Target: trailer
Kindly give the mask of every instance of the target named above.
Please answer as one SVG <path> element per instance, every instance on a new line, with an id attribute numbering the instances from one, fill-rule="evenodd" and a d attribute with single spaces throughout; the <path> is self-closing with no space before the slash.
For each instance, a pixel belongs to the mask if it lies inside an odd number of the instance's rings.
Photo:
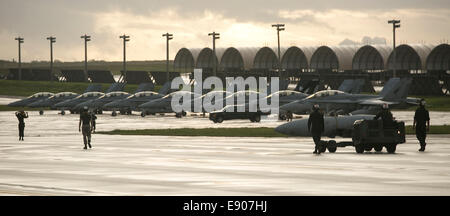
<path id="1" fill-rule="evenodd" d="M 325 141 L 321 141 L 319 148 L 320 152 L 324 152 L 327 150 L 332 153 L 336 152 L 337 147 L 342 147 L 351 146 L 355 147 L 355 151 L 358 153 L 362 153 L 365 151 L 370 151 L 373 149 L 377 152 L 381 152 L 384 146 L 388 153 L 395 153 L 397 145 L 400 144 L 405 143 L 405 126 L 404 122 L 398 121 L 394 121 L 384 125 L 382 120 L 356 120 L 353 125 L 352 136 L 352 141 L 341 142 L 337 142 L 334 140 Z"/>

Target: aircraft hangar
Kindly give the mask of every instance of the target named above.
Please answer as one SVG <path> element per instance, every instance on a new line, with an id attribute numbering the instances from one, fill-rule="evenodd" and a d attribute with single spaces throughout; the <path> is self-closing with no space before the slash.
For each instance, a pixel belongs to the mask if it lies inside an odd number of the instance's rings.
<path id="1" fill-rule="evenodd" d="M 365 77 L 372 81 L 383 81 L 393 75 L 393 51 L 390 45 L 347 45 L 340 46 L 300 47 L 301 46 L 280 47 L 282 65 L 278 65 L 277 48 L 265 47 L 242 47 L 216 48 L 216 57 L 217 73 L 218 77 L 233 76 L 277 76 L 279 66 L 289 78 L 294 79 L 318 76 L 318 74 L 329 74 L 328 78 L 339 76 L 345 78 L 350 76 L 357 77 Z M 396 47 L 396 73 L 400 76 L 413 76 L 415 85 L 427 87 L 425 88 L 413 88 L 411 94 L 442 94 L 442 91 L 448 91 L 450 83 L 448 72 L 450 68 L 450 45 L 446 44 L 435 45 L 415 44 L 402 44 Z M 195 49 L 181 48 L 174 59 L 174 69 L 192 73 L 193 68 L 202 68 L 207 75 L 212 72 L 213 62 L 213 53 L 211 48 Z"/>

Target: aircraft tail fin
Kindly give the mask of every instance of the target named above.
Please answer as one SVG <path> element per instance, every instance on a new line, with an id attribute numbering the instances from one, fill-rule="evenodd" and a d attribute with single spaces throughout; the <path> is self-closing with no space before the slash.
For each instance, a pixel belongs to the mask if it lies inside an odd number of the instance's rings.
<path id="1" fill-rule="evenodd" d="M 102 87 L 101 84 L 90 84 L 86 89 L 84 92 L 84 93 L 91 92 L 96 92 L 94 91 L 100 92 L 102 91 Z"/>
<path id="2" fill-rule="evenodd" d="M 176 91 L 176 89 L 171 89 L 171 81 L 169 81 L 165 83 L 158 92 L 158 93 L 163 95 L 170 94 L 172 92 Z"/>
<path id="3" fill-rule="evenodd" d="M 361 92 L 363 87 L 364 87 L 365 81 L 364 79 L 347 79 L 343 81 L 338 89 L 338 90 L 349 93 L 356 94 L 357 94 Z"/>
<path id="4" fill-rule="evenodd" d="M 397 78 L 392 78 L 392 79 L 388 81 L 380 94 L 381 97 L 382 95 L 383 100 L 391 100 L 406 99 L 408 95 L 410 87 L 412 83 L 412 78 L 401 78 L 403 79 Z M 393 84 L 389 86 L 387 84 L 394 79 L 395 79 Z M 386 87 L 390 87 L 386 90 L 385 92 Z"/>
<path id="5" fill-rule="evenodd" d="M 155 86 L 154 85 L 152 82 L 147 82 L 143 83 L 140 83 L 138 87 L 135 92 L 136 93 L 144 91 L 153 91 Z"/>
<path id="6" fill-rule="evenodd" d="M 112 83 L 111 86 L 107 89 L 105 93 L 108 93 L 116 91 L 123 91 L 124 87 L 125 87 L 126 83 L 114 82 L 116 83 Z"/>

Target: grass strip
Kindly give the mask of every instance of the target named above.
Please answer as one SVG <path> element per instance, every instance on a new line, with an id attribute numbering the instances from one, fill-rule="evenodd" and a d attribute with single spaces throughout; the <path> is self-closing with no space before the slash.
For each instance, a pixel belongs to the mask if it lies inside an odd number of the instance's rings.
<path id="1" fill-rule="evenodd" d="M 198 129 L 190 128 L 168 129 L 155 129 L 133 130 L 117 130 L 102 132 L 97 132 L 101 134 L 116 135 L 147 135 L 170 136 L 209 136 L 232 137 L 288 137 L 287 135 L 281 134 L 277 132 L 272 128 L 262 127 L 257 128 L 206 128 Z M 438 125 L 436 126 L 431 126 L 428 134 L 450 134 L 450 125 Z M 412 126 L 406 126 L 406 134 L 411 135 L 415 134 L 415 130 L 412 129 Z"/>

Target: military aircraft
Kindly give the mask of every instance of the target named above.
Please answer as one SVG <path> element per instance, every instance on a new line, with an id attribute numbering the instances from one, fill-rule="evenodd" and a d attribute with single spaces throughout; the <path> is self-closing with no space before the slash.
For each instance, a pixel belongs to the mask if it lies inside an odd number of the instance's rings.
<path id="1" fill-rule="evenodd" d="M 79 104 L 74 108 L 76 109 L 80 109 L 86 106 L 89 109 L 96 113 L 102 114 L 102 112 L 105 108 L 103 106 L 108 103 L 118 100 L 126 98 L 130 96 L 130 94 L 126 92 L 120 91 L 115 91 L 106 94 L 98 98 L 86 101 Z M 112 116 L 115 116 L 114 111 L 113 112 Z"/>
<path id="2" fill-rule="evenodd" d="M 15 107 L 25 107 L 34 102 L 46 99 L 54 95 L 53 93 L 47 92 L 38 92 L 40 93 L 36 93 L 24 99 L 10 103 L 9 102 L 8 106 Z"/>
<path id="3" fill-rule="evenodd" d="M 34 102 L 30 104 L 28 104 L 29 107 L 36 108 L 43 108 L 48 107 L 52 109 L 57 109 L 53 106 L 56 104 L 63 101 L 75 98 L 75 97 L 79 96 L 79 94 L 72 92 L 62 92 L 55 94 L 48 98 Z M 41 115 L 45 112 L 42 110 L 40 110 L 40 113 Z"/>
<path id="4" fill-rule="evenodd" d="M 103 108 L 107 110 L 113 110 L 112 115 L 114 116 L 116 115 L 116 111 L 120 111 L 121 114 L 132 114 L 132 111 L 136 111 L 140 110 L 138 106 L 149 101 L 160 98 L 169 93 L 176 90 L 171 89 L 171 82 L 169 81 L 162 86 L 158 92 L 155 92 L 147 89 L 153 89 L 154 87 L 152 83 L 141 83 L 138 88 L 134 94 L 122 99 L 117 100 L 104 104 Z"/>
<path id="5" fill-rule="evenodd" d="M 209 92 L 208 92 L 199 97 L 197 97 L 191 100 L 191 104 L 192 108 L 191 110 L 195 112 L 194 105 L 194 104 L 198 103 L 202 105 L 202 111 L 200 112 L 206 113 L 205 106 L 213 107 L 218 99 L 224 100 L 222 99 L 226 98 L 226 96 L 231 94 L 230 92 L 221 90 L 214 90 Z M 221 108 L 225 105 L 223 103 Z"/>
<path id="6" fill-rule="evenodd" d="M 126 98 L 117 100 L 104 104 L 103 107 L 105 109 L 112 110 L 114 114 L 116 110 L 119 110 L 121 114 L 131 114 L 133 110 L 134 111 L 139 110 L 139 105 L 160 98 L 161 98 L 165 95 L 155 92 L 151 91 L 142 91 L 129 96 Z"/>
<path id="7" fill-rule="evenodd" d="M 406 98 L 413 79 L 407 78 L 393 78 L 388 81 L 379 95 L 357 94 L 351 94 L 336 90 L 326 90 L 320 91 L 303 99 L 286 104 L 280 107 L 280 113 L 291 112 L 295 114 L 306 114 L 310 112 L 314 104 L 319 104 L 322 109 L 328 114 L 375 114 L 384 103 L 394 106 L 410 106 L 418 104 L 413 100 Z"/>
<path id="8" fill-rule="evenodd" d="M 179 96 L 183 96 L 180 100 L 180 105 L 183 101 L 184 96 L 185 97 L 189 97 L 191 101 L 195 99 L 196 98 L 203 96 L 202 95 L 189 91 L 177 91 L 169 94 L 161 98 L 150 101 L 140 105 L 139 107 L 142 111 L 141 116 L 145 117 L 146 114 L 167 113 L 172 113 L 176 112 L 172 109 L 172 99 L 175 95 Z M 186 116 L 186 111 L 183 111 L 179 113 L 176 113 L 176 117 Z M 192 102 L 191 104 L 191 108 L 193 106 Z"/>
<path id="9" fill-rule="evenodd" d="M 71 99 L 60 102 L 54 105 L 55 108 L 62 110 L 61 114 L 64 114 L 64 110 L 66 109 L 70 110 L 70 113 L 76 113 L 81 110 L 77 109 L 79 108 L 76 108 L 77 105 L 86 101 L 87 101 L 98 98 L 106 94 L 102 93 L 103 92 L 86 92 L 88 93 L 83 93 L 83 94 Z"/>

